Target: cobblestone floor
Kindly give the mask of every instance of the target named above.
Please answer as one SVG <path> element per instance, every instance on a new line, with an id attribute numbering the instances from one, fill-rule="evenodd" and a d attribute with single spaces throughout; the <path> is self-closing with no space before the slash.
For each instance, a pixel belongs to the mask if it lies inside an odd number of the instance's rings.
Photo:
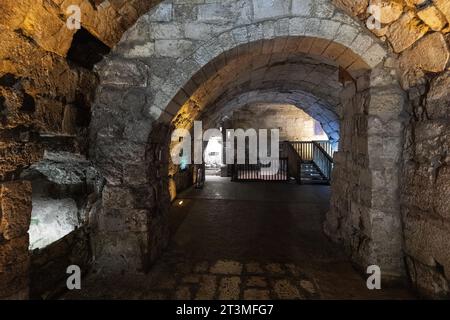
<path id="1" fill-rule="evenodd" d="M 64 299 L 219 299 L 227 300 L 238 299 L 393 299 L 414 298 L 405 287 L 390 287 L 375 291 L 368 290 L 363 277 L 353 269 L 348 259 L 339 248 L 325 237 L 321 228 L 325 213 L 328 208 L 329 190 L 328 186 L 300 186 L 288 184 L 252 183 L 232 183 L 220 178 L 212 178 L 202 190 L 191 189 L 181 195 L 174 204 L 171 215 L 173 237 L 168 250 L 146 275 L 127 275 L 110 277 L 99 274 L 91 274 L 84 279 L 82 290 L 65 294 Z"/>

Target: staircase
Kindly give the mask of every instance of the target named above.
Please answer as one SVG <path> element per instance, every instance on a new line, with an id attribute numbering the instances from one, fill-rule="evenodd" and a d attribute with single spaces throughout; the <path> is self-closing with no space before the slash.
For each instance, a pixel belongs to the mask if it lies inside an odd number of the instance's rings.
<path id="1" fill-rule="evenodd" d="M 330 181 L 325 177 L 317 166 L 313 161 L 307 161 L 309 162 L 304 162 L 300 163 L 301 169 L 300 179 L 302 184 L 329 184 Z"/>
<path id="2" fill-rule="evenodd" d="M 331 174 L 333 166 L 332 151 L 331 145 L 328 142 L 320 141 L 301 142 L 289 141 L 284 143 L 284 151 L 287 154 L 289 167 L 289 176 L 295 177 L 299 184 L 330 184 L 331 180 Z"/>

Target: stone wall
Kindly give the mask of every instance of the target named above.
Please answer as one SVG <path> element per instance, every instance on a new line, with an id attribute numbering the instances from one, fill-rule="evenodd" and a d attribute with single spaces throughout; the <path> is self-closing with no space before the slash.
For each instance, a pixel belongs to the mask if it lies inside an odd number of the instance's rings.
<path id="1" fill-rule="evenodd" d="M 395 77 L 385 70 L 375 69 L 355 82 L 347 82 L 341 98 L 344 113 L 340 114 L 341 124 L 341 138 L 338 152 L 334 154 L 335 167 L 333 171 L 331 208 L 327 215 L 324 231 L 330 238 L 343 244 L 345 248 L 363 274 L 367 267 L 372 264 L 380 266 L 384 283 L 405 280 L 403 254 L 403 242 L 399 200 L 399 181 L 401 158 L 401 147 L 403 143 L 403 120 L 401 115 L 405 107 L 406 98 Z M 388 60 L 385 64 L 390 65 Z"/>
<path id="2" fill-rule="evenodd" d="M 448 0 L 360 0 L 204 1 L 176 0 L 156 7 L 127 32 L 114 54 L 101 69 L 102 81 L 92 116 L 103 123 L 94 125 L 97 131 L 91 142 L 98 144 L 94 158 L 106 157 L 106 161 L 99 164 L 112 187 L 127 185 L 119 191 L 128 207 L 115 203 L 108 229 L 113 229 L 118 220 L 134 231 L 133 240 L 110 234 L 109 243 L 121 243 L 120 248 L 112 246 L 107 255 L 126 253 L 133 247 L 142 247 L 141 254 L 129 253 L 139 262 L 144 254 L 155 257 L 164 245 L 165 232 L 163 227 L 165 206 L 158 206 L 168 195 L 167 169 L 163 164 L 168 132 L 147 122 L 160 118 L 170 122 L 182 105 L 188 111 L 178 124 L 185 125 L 206 106 L 220 100 L 220 89 L 213 100 L 204 99 L 203 93 L 212 88 L 220 88 L 231 81 L 239 84 L 226 99 L 231 100 L 263 88 L 260 81 L 249 86 L 248 79 L 219 77 L 198 90 L 193 99 L 185 99 L 198 89 L 198 84 L 214 77 L 227 59 L 249 51 L 266 52 L 255 59 L 260 66 L 269 58 L 276 64 L 287 58 L 280 53 L 303 50 L 305 54 L 320 53 L 346 67 L 351 74 L 363 65 L 374 67 L 385 58 L 385 47 L 389 47 L 394 57 L 388 65 L 396 68 L 411 103 L 403 115 L 410 120 L 404 138 L 402 182 L 400 188 L 404 235 L 404 249 L 410 277 L 417 288 L 427 296 L 445 296 L 449 294 L 450 255 L 445 245 L 450 229 L 448 218 L 449 134 L 448 102 L 450 7 Z M 79 44 L 76 31 L 65 28 L 68 4 L 80 4 L 83 30 L 108 47 L 112 47 L 132 24 L 159 1 L 136 0 L 128 1 L 93 1 L 33 0 L 0 2 L 0 110 L 2 117 L 0 128 L 0 182 L 1 186 L 0 241 L 0 297 L 27 297 L 28 288 L 28 228 L 31 211 L 31 184 L 19 178 L 23 169 L 42 159 L 45 150 L 85 153 L 88 148 L 86 134 L 90 119 L 90 107 L 98 80 L 93 72 L 66 58 Z M 293 76 L 289 65 L 275 69 L 275 75 L 291 75 L 280 80 L 289 85 L 278 87 L 273 78 L 267 84 L 282 90 L 302 91 L 291 102 L 307 97 L 312 110 L 341 110 L 339 95 L 327 96 L 316 83 L 335 86 L 336 82 L 328 81 L 336 71 L 325 67 L 318 72 L 307 65 Z M 367 35 L 366 21 L 374 22 L 367 10 L 370 4 L 381 5 L 381 28 L 371 30 L 379 41 Z M 372 181 L 389 182 L 396 175 L 388 169 L 377 168 L 372 175 Z M 263 47 L 254 46 L 255 41 L 287 37 L 306 37 L 298 42 L 266 42 Z M 398 130 L 394 127 L 385 127 L 369 117 L 366 123 L 375 130 Z M 222 75 L 236 74 L 248 60 L 243 59 L 235 66 L 230 66 Z M 133 207 L 128 221 L 116 218 Z M 346 48 L 365 58 L 364 64 L 350 54 Z M 145 230 L 136 229 L 135 221 L 145 221 Z M 367 140 L 368 146 L 381 146 L 377 141 Z M 152 174 L 150 182 L 142 176 L 144 171 Z M 121 121 L 125 113 L 130 121 L 125 126 Z M 397 146 L 398 136 L 394 140 L 385 146 Z M 160 137 L 147 139 L 150 132 Z M 149 194 L 144 200 L 138 197 L 142 194 Z M 378 81 L 376 72 L 371 81 Z M 139 201 L 149 204 L 142 208 Z M 102 237 L 97 246 L 102 249 Z M 305 91 L 314 93 L 313 99 Z M 352 184 L 357 186 L 355 175 Z M 342 208 L 349 204 L 342 201 Z"/>
<path id="3" fill-rule="evenodd" d="M 83 227 L 76 230 L 59 240 L 42 249 L 33 250 L 30 260 L 30 298 L 35 300 L 56 298 L 67 289 L 66 283 L 68 275 L 66 271 L 68 266 L 72 265 L 76 265 L 80 267 L 82 276 L 86 275 L 90 270 L 92 262 L 92 251 L 88 227 Z"/>
<path id="4" fill-rule="evenodd" d="M 239 109 L 233 112 L 231 116 L 233 128 L 252 129 L 258 130 L 261 129 L 280 129 L 280 141 L 313 141 L 328 140 L 327 136 L 321 127 L 320 123 L 295 106 L 287 105 L 251 105 Z"/>
<path id="5" fill-rule="evenodd" d="M 446 246 L 450 235 L 449 210 L 450 189 L 449 150 L 450 125 L 449 114 L 450 97 L 448 93 L 450 86 L 449 76 L 450 12 L 450 2 L 446 0 L 365 1 L 349 0 L 332 0 L 336 5 L 365 23 L 370 18 L 367 9 L 369 4 L 381 5 L 381 29 L 376 29 L 372 32 L 389 45 L 398 56 L 396 63 L 403 87 L 408 93 L 410 104 L 406 115 L 409 121 L 405 135 L 401 189 L 401 202 L 404 237 L 404 249 L 409 275 L 414 287 L 422 294 L 429 297 L 448 297 L 450 293 L 449 283 L 450 279 L 450 251 Z"/>
<path id="6" fill-rule="evenodd" d="M 110 188 L 123 199 L 104 204 L 105 228 L 100 229 L 101 240 L 98 244 L 100 265 L 130 272 L 142 270 L 156 255 L 166 242 L 163 212 L 170 201 L 162 191 L 167 187 L 167 163 L 163 161 L 173 128 L 192 128 L 193 121 L 214 114 L 215 106 L 227 106 L 226 102 L 266 90 L 284 93 L 295 92 L 293 104 L 300 107 L 305 101 L 309 109 L 325 115 L 323 122 L 327 124 L 338 114 L 353 118 L 367 115 L 367 125 L 360 128 L 361 140 L 352 140 L 347 152 L 349 164 L 367 171 L 350 176 L 351 192 L 360 185 L 359 178 L 365 174 L 367 189 L 357 193 L 356 205 L 367 205 L 359 215 L 367 219 L 368 250 L 358 251 L 358 235 L 339 237 L 348 247 L 361 268 L 370 264 L 379 264 L 388 278 L 402 278 L 404 273 L 401 223 L 398 198 L 399 162 L 403 137 L 397 133 L 402 130 L 403 92 L 398 84 L 393 62 L 382 42 L 327 1 L 257 1 L 236 0 L 200 2 L 165 2 L 141 18 L 124 36 L 113 52 L 98 68 L 101 79 L 91 125 L 92 157 L 106 179 Z M 358 109 L 355 113 L 344 110 L 339 98 L 345 78 L 356 82 L 359 92 L 368 91 L 367 104 L 347 104 L 345 108 Z M 141 189 L 148 194 L 148 189 L 157 191 L 148 203 L 136 197 Z M 153 230 L 136 228 L 132 221 L 144 221 Z M 355 219 L 348 219 L 348 230 L 360 223 Z M 144 240 L 147 233 L 154 242 Z M 120 234 L 113 226 L 122 226 Z M 141 175 L 146 171 L 147 181 Z"/>
<path id="7" fill-rule="evenodd" d="M 0 4 L 0 105 L 1 118 L 0 131 L 0 181 L 5 190 L 0 201 L 10 209 L 4 211 L 0 228 L 0 250 L 2 258 L 0 262 L 0 297 L 15 297 L 26 298 L 28 271 L 27 263 L 28 247 L 27 231 L 29 224 L 31 211 L 31 185 L 19 179 L 21 170 L 42 159 L 44 149 L 86 154 L 87 146 L 86 135 L 90 117 L 90 107 L 97 81 L 95 74 L 70 59 L 70 52 L 80 45 L 76 40 L 77 30 L 71 30 L 66 27 L 66 21 L 72 13 L 67 11 L 68 5 L 78 5 L 81 10 L 81 27 L 104 45 L 111 47 L 119 40 L 123 32 L 136 21 L 139 16 L 147 11 L 158 2 L 145 0 L 119 1 L 100 1 L 78 0 L 30 0 L 12 1 L 2 0 Z M 9 235 L 8 219 L 15 220 L 14 224 L 18 231 L 13 235 Z M 30 204 L 24 206 L 25 198 Z M 16 262 L 18 267 L 11 267 Z"/>

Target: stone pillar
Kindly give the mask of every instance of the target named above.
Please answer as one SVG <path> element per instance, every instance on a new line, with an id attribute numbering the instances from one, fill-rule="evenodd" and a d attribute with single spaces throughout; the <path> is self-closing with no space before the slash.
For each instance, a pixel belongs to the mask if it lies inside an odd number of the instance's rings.
<path id="1" fill-rule="evenodd" d="M 0 215 L 0 299 L 27 299 L 29 294 L 29 241 L 28 230 L 30 222 L 32 206 L 31 187 L 31 183 L 24 181 L 11 181 L 0 184 L 0 202 L 1 208 Z"/>
<path id="2" fill-rule="evenodd" d="M 354 262 L 364 271 L 370 265 L 374 264 L 380 266 L 384 279 L 390 281 L 404 278 L 404 269 L 402 245 L 403 234 L 400 213 L 399 180 L 403 139 L 403 126 L 401 114 L 405 103 L 404 93 L 390 73 L 381 68 L 373 70 L 371 74 L 360 78 L 344 90 L 342 97 L 343 112 L 341 116 L 341 138 L 339 150 L 335 155 L 335 169 L 333 175 L 331 207 L 325 226 L 325 231 L 333 240 L 342 242 Z"/>

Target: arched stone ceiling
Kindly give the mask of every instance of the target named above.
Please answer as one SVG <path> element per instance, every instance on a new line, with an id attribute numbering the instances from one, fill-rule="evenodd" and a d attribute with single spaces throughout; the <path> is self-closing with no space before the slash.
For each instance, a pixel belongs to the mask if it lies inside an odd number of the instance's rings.
<path id="1" fill-rule="evenodd" d="M 322 127 L 330 139 L 336 144 L 339 140 L 339 119 L 336 108 L 339 107 L 330 105 L 311 94 L 300 90 L 291 90 L 283 92 L 275 90 L 253 90 L 235 96 L 231 99 L 225 99 L 218 101 L 204 113 L 200 115 L 199 119 L 203 121 L 203 127 L 206 129 L 219 127 L 222 120 L 227 117 L 230 117 L 234 111 L 248 105 L 263 104 L 285 104 L 294 105 L 321 123 Z"/>
<path id="2" fill-rule="evenodd" d="M 337 105 L 339 95 L 338 66 L 355 78 L 384 62 L 387 52 L 381 43 L 367 32 L 361 25 L 339 11 L 327 0 L 317 0 L 306 6 L 299 6 L 302 1 L 295 1 L 296 5 L 291 5 L 292 1 L 284 0 L 270 2 L 273 10 L 268 7 L 261 11 L 259 1 L 239 0 L 191 3 L 182 11 L 170 11 L 176 6 L 168 1 L 162 3 L 140 19 L 123 37 L 112 53 L 98 67 L 100 82 L 91 123 L 91 155 L 99 167 L 116 163 L 121 167 L 132 159 L 135 163 L 144 156 L 151 132 L 157 121 L 188 128 L 193 120 L 222 96 L 239 94 L 249 90 L 275 89 L 281 92 L 285 90 L 300 90 L 308 92 L 332 105 Z M 113 175 L 122 172 L 120 168 Z"/>
<path id="3" fill-rule="evenodd" d="M 285 39 L 283 48 L 288 45 L 292 47 L 292 51 L 286 51 L 267 53 L 263 51 L 264 46 L 271 45 L 264 42 L 255 43 L 248 47 L 247 51 L 228 60 L 222 60 L 223 65 L 216 61 L 206 66 L 177 94 L 167 112 L 178 111 L 172 122 L 177 127 L 189 128 L 194 120 L 198 119 L 201 113 L 210 113 L 209 109 L 219 103 L 223 103 L 249 91 L 262 90 L 270 90 L 281 93 L 293 91 L 304 92 L 329 109 L 334 111 L 339 104 L 339 95 L 343 87 L 338 80 L 338 67 L 332 62 L 322 57 L 309 56 L 295 51 L 301 43 L 301 39 Z"/>

